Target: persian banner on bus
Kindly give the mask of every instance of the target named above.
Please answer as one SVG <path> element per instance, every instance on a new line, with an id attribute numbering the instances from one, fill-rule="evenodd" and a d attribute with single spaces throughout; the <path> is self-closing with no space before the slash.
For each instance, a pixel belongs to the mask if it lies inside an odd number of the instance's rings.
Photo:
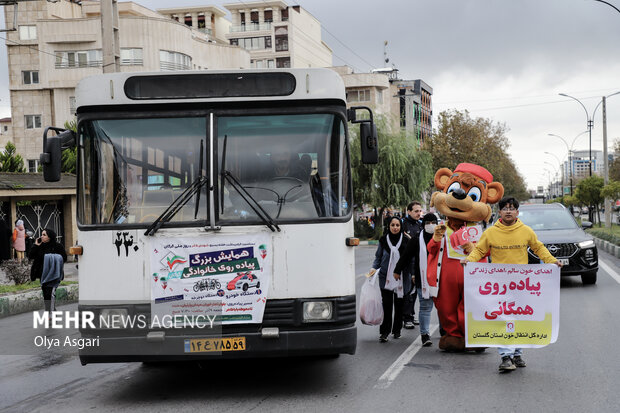
<path id="1" fill-rule="evenodd" d="M 150 245 L 151 283 L 151 311 L 153 316 L 210 316 L 217 314 L 217 323 L 227 324 L 240 323 L 261 323 L 272 274 L 272 246 L 270 237 L 265 234 L 244 234 L 240 235 L 220 235 L 208 238 L 153 238 Z"/>
<path id="2" fill-rule="evenodd" d="M 508 264 L 468 263 L 464 271 L 464 304 L 467 347 L 498 347 L 515 346 L 523 348 L 543 347 L 557 340 L 559 324 L 560 270 L 555 264 L 534 264 L 528 265 Z"/>

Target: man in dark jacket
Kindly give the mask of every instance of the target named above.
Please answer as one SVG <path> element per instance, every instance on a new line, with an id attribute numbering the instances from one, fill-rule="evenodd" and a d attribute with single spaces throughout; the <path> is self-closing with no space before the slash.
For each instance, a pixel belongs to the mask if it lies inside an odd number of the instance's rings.
<path id="1" fill-rule="evenodd" d="M 417 201 L 412 201 L 407 207 L 407 215 L 403 221 L 403 232 L 411 239 L 418 239 L 421 230 L 423 229 L 421 220 L 422 210 L 421 204 Z M 415 316 L 415 312 L 414 307 L 417 295 L 413 293 L 414 284 L 413 280 L 407 280 L 407 283 L 403 278 L 404 295 L 403 312 L 404 328 L 413 330 L 418 322 Z M 413 275 L 415 266 L 415 258 L 413 258 L 410 267 L 409 273 Z"/>

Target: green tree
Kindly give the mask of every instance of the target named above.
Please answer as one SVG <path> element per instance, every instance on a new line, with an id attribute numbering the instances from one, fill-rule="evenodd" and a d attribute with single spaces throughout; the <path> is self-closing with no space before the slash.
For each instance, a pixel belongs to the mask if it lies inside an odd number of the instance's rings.
<path id="1" fill-rule="evenodd" d="M 77 147 L 64 149 L 62 152 L 61 165 L 61 172 L 67 173 L 76 174 L 77 154 Z M 77 134 L 77 119 L 72 119 L 74 120 L 64 122 L 65 129 L 69 129 Z"/>
<path id="2" fill-rule="evenodd" d="M 612 180 L 610 180 L 608 184 L 603 187 L 601 191 L 601 196 L 604 198 L 610 198 L 611 200 L 615 200 L 620 199 L 620 181 Z"/>
<path id="3" fill-rule="evenodd" d="M 12 142 L 8 142 L 5 148 L 4 152 L 0 152 L 0 172 L 25 172 L 24 162 L 22 156 L 17 153 L 16 148 Z"/>
<path id="4" fill-rule="evenodd" d="M 437 129 L 431 137 L 426 140 L 423 148 L 432 154 L 434 172 L 443 166 L 453 169 L 460 163 L 464 162 L 476 164 L 486 168 L 493 174 L 494 180 L 500 182 L 504 186 L 506 194 L 521 200 L 529 199 L 530 195 L 527 190 L 522 176 L 518 172 L 514 163 L 508 153 L 510 146 L 506 135 L 507 127 L 503 124 L 496 124 L 491 119 L 471 118 L 468 111 L 449 110 L 440 113 Z"/>
<path id="5" fill-rule="evenodd" d="M 376 120 L 378 130 L 379 150 L 379 163 L 375 165 L 362 165 L 358 128 L 351 128 L 350 148 L 352 163 L 352 173 L 355 202 L 359 204 L 363 203 L 382 208 L 391 206 L 403 208 L 414 199 L 420 199 L 423 192 L 428 189 L 433 177 L 432 160 L 430 154 L 417 148 L 417 144 L 414 138 L 403 131 L 396 133 L 389 133 L 385 120 L 380 118 Z"/>
<path id="6" fill-rule="evenodd" d="M 592 222 L 593 220 L 593 209 L 596 209 L 599 225 L 600 227 L 600 220 L 599 207 L 604 199 L 601 193 L 604 185 L 604 181 L 602 177 L 593 174 L 592 176 L 585 178 L 578 183 L 576 188 L 575 197 L 584 204 L 589 206 L 589 217 Z"/>

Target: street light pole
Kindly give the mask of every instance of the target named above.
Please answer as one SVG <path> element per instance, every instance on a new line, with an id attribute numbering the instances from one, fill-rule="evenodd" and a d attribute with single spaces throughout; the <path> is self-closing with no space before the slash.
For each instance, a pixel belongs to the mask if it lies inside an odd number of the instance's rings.
<path id="1" fill-rule="evenodd" d="M 564 138 L 558 135 L 549 133 L 548 136 L 553 136 L 558 138 L 562 140 L 565 144 L 567 148 L 568 153 L 569 165 L 570 187 L 570 194 L 572 197 L 573 193 L 573 176 L 572 153 L 572 149 L 577 138 L 588 131 L 589 130 L 586 130 L 576 135 L 571 144 L 570 147 Z"/>
<path id="2" fill-rule="evenodd" d="M 562 188 L 564 183 L 564 171 L 562 167 L 562 163 L 558 157 L 553 153 L 546 151 L 543 153 L 553 156 L 558 162 L 558 168 L 556 168 L 556 172 L 557 170 L 561 170 L 562 172 L 561 176 L 562 182 Z M 563 197 L 563 188 L 562 189 L 562 194 L 561 194 Z"/>
<path id="3" fill-rule="evenodd" d="M 589 134 L 589 176 L 592 176 L 592 150 L 591 152 L 592 141 L 591 130 L 593 125 L 593 121 L 590 117 L 588 112 L 586 108 L 580 100 L 572 96 L 563 93 L 559 93 L 560 96 L 568 97 L 575 100 L 576 101 L 580 104 L 586 113 L 587 121 L 587 126 Z"/>

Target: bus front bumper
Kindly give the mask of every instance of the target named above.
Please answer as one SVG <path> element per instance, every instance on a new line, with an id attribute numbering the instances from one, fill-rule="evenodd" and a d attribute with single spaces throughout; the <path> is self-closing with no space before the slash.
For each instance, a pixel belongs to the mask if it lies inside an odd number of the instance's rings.
<path id="1" fill-rule="evenodd" d="M 163 331 L 155 335 L 137 334 L 130 336 L 111 336 L 91 334 L 82 334 L 82 338 L 91 338 L 93 345 L 86 347 L 79 351 L 80 360 L 83 365 L 91 363 L 126 362 L 142 362 L 188 360 L 229 359 L 259 357 L 276 357 L 351 354 L 355 354 L 357 339 L 356 326 L 349 326 L 327 329 L 311 329 L 278 331 L 277 337 L 273 334 L 267 336 L 259 332 L 245 332 L 237 334 L 225 334 L 217 337 L 225 338 L 245 337 L 245 349 L 232 351 L 191 352 L 187 340 L 210 339 L 216 338 L 208 335 L 168 335 Z"/>

